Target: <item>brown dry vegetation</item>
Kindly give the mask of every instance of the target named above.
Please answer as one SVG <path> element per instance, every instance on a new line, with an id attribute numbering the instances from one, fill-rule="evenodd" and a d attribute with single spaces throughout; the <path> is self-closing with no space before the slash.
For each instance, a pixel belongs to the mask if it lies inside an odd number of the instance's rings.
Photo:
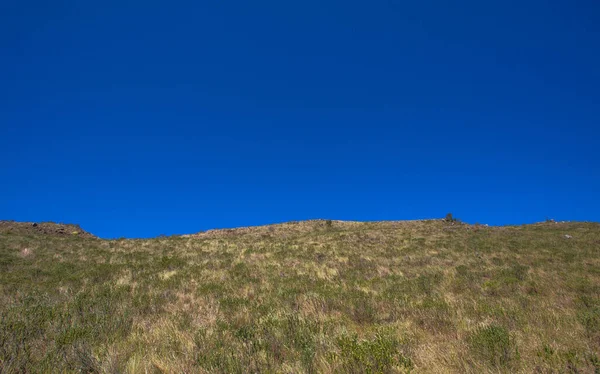
<path id="1" fill-rule="evenodd" d="M 443 220 L 363 223 L 320 220 L 242 229 L 213 231 L 182 237 L 167 237 L 145 240 L 101 240 L 85 234 L 55 235 L 19 226 L 19 231 L 0 224 L 0 372 L 198 373 L 440 373 L 449 372 L 478 373 L 600 373 L 600 225 L 593 223 L 548 223 L 509 227 L 488 227 L 447 222 Z"/>

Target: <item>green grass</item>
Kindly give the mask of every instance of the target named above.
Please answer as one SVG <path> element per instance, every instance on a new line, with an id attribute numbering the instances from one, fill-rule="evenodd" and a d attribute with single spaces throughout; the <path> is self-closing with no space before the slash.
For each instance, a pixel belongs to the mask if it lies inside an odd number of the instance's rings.
<path id="1" fill-rule="evenodd" d="M 492 366 L 499 367 L 510 367 L 511 364 L 519 359 L 518 347 L 516 346 L 515 339 L 511 336 L 509 332 L 505 327 L 497 325 L 488 325 L 490 326 L 481 327 L 475 330 L 470 337 L 470 343 L 472 351 L 483 360 L 489 362 Z"/>
<path id="2" fill-rule="evenodd" d="M 53 226 L 44 223 L 44 232 L 28 231 L 26 226 L 12 231 L 0 229 L 0 373 L 84 372 L 89 373 L 363 373 L 600 373 L 600 225 L 593 223 L 548 223 L 508 227 L 489 227 L 442 220 L 395 222 L 368 222 L 312 221 L 234 230 L 210 231 L 186 237 L 161 237 L 145 240 L 100 240 L 83 233 L 54 235 Z"/>

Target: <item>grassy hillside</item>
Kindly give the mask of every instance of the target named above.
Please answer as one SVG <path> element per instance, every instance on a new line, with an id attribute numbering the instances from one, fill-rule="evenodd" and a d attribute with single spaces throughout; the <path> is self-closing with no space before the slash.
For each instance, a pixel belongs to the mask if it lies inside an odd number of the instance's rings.
<path id="1" fill-rule="evenodd" d="M 164 237 L 147 240 L 100 240 L 80 230 L 46 230 L 7 222 L 0 226 L 0 372 L 200 373 L 429 373 L 460 372 L 587 373 L 600 372 L 600 224 L 590 223 L 547 223 L 514 227 L 485 227 L 435 220 L 371 223 L 312 221 L 243 229 L 213 231 L 182 237 Z"/>

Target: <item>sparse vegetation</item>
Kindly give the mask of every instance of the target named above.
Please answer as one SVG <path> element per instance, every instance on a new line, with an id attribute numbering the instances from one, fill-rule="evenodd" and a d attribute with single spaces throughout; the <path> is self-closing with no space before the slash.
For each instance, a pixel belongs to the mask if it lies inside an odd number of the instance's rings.
<path id="1" fill-rule="evenodd" d="M 82 372 L 91 373 L 435 373 L 448 372 L 473 373 L 600 372 L 600 225 L 593 223 L 555 222 L 506 227 L 489 227 L 478 225 L 449 225 L 447 220 L 380 222 L 307 221 L 261 227 L 211 231 L 184 237 L 171 236 L 145 240 L 102 240 L 70 226 L 0 223 L 0 373 Z"/>

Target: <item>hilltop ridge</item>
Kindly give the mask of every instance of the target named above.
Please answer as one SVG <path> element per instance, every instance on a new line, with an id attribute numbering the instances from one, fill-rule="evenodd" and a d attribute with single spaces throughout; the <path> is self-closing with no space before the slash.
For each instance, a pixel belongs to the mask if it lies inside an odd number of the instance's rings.
<path id="1" fill-rule="evenodd" d="M 76 236 L 88 238 L 96 238 L 96 236 L 84 230 L 78 224 L 68 224 L 49 222 L 22 222 L 3 220 L 0 223 L 0 234 L 38 235 L 59 236 Z"/>
<path id="2" fill-rule="evenodd" d="M 567 229 L 579 224 L 594 224 L 594 222 L 560 221 L 549 220 L 540 222 L 517 225 L 490 226 L 486 224 L 473 224 L 462 222 L 458 220 L 452 221 L 442 218 L 432 218 L 430 219 L 402 220 L 372 221 L 359 221 L 320 219 L 314 219 L 249 226 L 226 228 L 216 228 L 189 234 L 177 234 L 171 236 L 187 238 L 208 239 L 243 237 L 264 238 L 269 237 L 287 239 L 305 235 L 323 233 L 330 231 L 374 230 L 392 230 L 396 229 L 411 230 L 426 227 L 433 229 L 453 230 L 461 228 L 468 230 L 502 230 L 507 228 L 550 225 L 550 227 Z M 0 234 L 43 235 L 60 237 L 75 236 L 86 238 L 101 238 L 83 229 L 77 224 L 71 224 L 48 222 L 25 222 L 6 220 L 0 220 Z"/>
<path id="3" fill-rule="evenodd" d="M 390 229 L 418 225 L 424 222 L 439 222 L 444 220 L 438 219 L 416 220 L 392 221 L 352 221 L 321 219 L 313 219 L 301 221 L 293 221 L 262 225 L 231 228 L 213 229 L 192 234 L 181 235 L 184 237 L 199 238 L 223 238 L 235 236 L 243 236 L 264 237 L 269 236 L 281 238 L 289 238 L 301 235 L 332 230 L 340 231 L 367 229 L 371 228 L 386 229 Z"/>

